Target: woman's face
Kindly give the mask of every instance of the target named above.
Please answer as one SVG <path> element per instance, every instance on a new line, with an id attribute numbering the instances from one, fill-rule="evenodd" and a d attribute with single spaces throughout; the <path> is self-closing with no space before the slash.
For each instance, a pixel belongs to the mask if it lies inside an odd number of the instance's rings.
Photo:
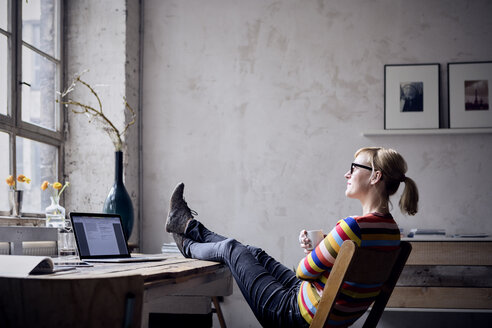
<path id="1" fill-rule="evenodd" d="M 366 195 L 369 189 L 372 171 L 371 166 L 368 155 L 364 153 L 360 153 L 355 159 L 353 163 L 355 164 L 362 165 L 363 167 L 352 165 L 350 170 L 344 175 L 347 180 L 347 185 L 345 195 L 350 198 L 361 199 Z"/>

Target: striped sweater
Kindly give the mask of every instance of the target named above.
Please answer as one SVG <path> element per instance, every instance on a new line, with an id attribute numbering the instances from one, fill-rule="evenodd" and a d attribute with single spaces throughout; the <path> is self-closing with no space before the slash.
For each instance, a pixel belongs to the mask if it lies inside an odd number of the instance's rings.
<path id="1" fill-rule="evenodd" d="M 399 229 L 391 214 L 383 215 L 376 213 L 372 213 L 367 215 L 358 217 L 348 217 L 339 221 L 333 229 L 318 246 L 299 263 L 296 274 L 298 278 L 304 280 L 301 284 L 298 296 L 298 304 L 302 315 L 309 324 L 314 316 L 326 282 L 343 241 L 352 239 L 358 246 L 384 250 L 391 250 L 399 246 L 400 240 L 400 234 Z M 381 286 L 355 284 L 350 282 L 344 282 L 341 293 L 334 307 L 327 320 L 325 327 L 343 327 L 351 325 L 363 314 L 378 294 Z"/>

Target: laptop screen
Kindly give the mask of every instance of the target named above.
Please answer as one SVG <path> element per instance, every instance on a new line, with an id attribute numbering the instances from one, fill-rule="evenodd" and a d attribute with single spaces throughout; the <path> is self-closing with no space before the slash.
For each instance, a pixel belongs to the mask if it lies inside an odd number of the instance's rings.
<path id="1" fill-rule="evenodd" d="M 123 230 L 120 216 L 116 214 L 73 213 L 70 213 L 79 253 L 81 259 L 97 258 L 130 257 Z"/>

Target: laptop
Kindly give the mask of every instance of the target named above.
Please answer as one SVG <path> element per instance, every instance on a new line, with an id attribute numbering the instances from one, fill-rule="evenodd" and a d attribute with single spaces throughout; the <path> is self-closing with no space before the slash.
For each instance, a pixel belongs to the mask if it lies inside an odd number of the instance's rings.
<path id="1" fill-rule="evenodd" d="M 81 261 L 92 262 L 123 263 L 133 262 L 160 261 L 165 259 L 162 255 L 152 256 L 131 256 L 126 240 L 120 214 L 87 213 L 71 212 L 69 215 L 71 220 L 79 255 Z"/>

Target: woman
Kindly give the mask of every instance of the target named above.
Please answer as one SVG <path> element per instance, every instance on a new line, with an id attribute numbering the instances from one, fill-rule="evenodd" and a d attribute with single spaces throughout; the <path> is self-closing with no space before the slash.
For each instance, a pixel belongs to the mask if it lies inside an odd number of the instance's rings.
<path id="1" fill-rule="evenodd" d="M 394 150 L 377 147 L 359 149 L 355 154 L 355 159 L 345 177 L 347 181 L 346 196 L 359 200 L 362 206 L 362 215 L 357 217 L 348 217 L 339 221 L 326 238 L 302 259 L 295 273 L 276 261 L 262 250 L 256 247 L 244 245 L 235 240 L 218 235 L 204 227 L 200 222 L 194 219 L 193 213 L 183 198 L 184 184 L 178 184 L 170 200 L 170 209 L 166 224 L 166 230 L 172 233 L 178 247 L 184 256 L 205 260 L 220 261 L 228 266 L 240 289 L 259 322 L 265 327 L 308 327 L 313 318 L 326 281 L 339 249 L 344 240 L 354 240 L 359 246 L 390 250 L 398 247 L 400 240 L 399 230 L 389 211 L 389 197 L 396 192 L 401 182 L 405 182 L 405 187 L 399 203 L 401 211 L 413 216 L 417 212 L 418 194 L 417 188 L 413 180 L 405 176 L 407 166 L 403 157 Z M 328 325 L 341 327 L 350 325 L 365 312 L 379 291 L 372 286 L 354 286 L 347 282 L 341 296 L 327 320 Z M 300 235 L 301 247 L 307 250 L 311 246 L 304 229 Z"/>

